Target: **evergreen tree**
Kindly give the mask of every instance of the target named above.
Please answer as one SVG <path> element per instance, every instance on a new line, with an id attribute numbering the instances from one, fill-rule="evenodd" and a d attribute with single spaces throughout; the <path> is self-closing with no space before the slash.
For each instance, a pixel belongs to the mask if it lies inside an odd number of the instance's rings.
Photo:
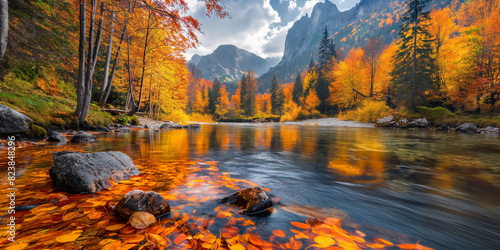
<path id="1" fill-rule="evenodd" d="M 310 72 L 313 68 L 315 65 L 315 63 L 312 56 L 311 57 L 310 62 L 308 68 L 308 72 Z"/>
<path id="2" fill-rule="evenodd" d="M 216 79 L 215 77 L 212 88 L 209 89 L 208 94 L 208 109 L 210 114 L 215 114 L 217 109 L 217 106 L 220 105 L 221 95 L 220 97 L 220 92 L 221 84 L 217 77 Z"/>
<path id="3" fill-rule="evenodd" d="M 301 98 L 303 95 L 303 85 L 300 73 L 297 73 L 297 74 L 294 86 L 292 93 L 292 99 L 296 104 L 301 105 Z"/>
<path id="4" fill-rule="evenodd" d="M 245 111 L 245 115 L 249 117 L 253 116 L 255 113 L 255 98 L 257 91 L 257 80 L 254 76 L 253 72 L 249 71 L 248 75 L 245 78 L 244 85 L 243 83 L 241 84 L 245 86 L 245 94 L 244 103 L 243 101 L 241 102 L 242 106 Z M 243 86 L 241 90 L 243 91 Z"/>
<path id="5" fill-rule="evenodd" d="M 400 103 L 411 109 L 415 109 L 418 105 L 422 105 L 426 102 L 425 92 L 432 88 L 437 81 L 436 77 L 437 67 L 435 62 L 431 36 L 428 31 L 428 21 L 430 20 L 429 11 L 423 11 L 426 5 L 431 0 L 405 0 L 408 8 L 401 19 L 403 23 L 399 31 L 398 51 L 395 56 L 395 67 L 392 73 L 393 81 L 396 93 L 396 100 Z"/>
<path id="6" fill-rule="evenodd" d="M 324 110 L 325 114 L 327 111 L 328 104 L 327 100 L 330 96 L 330 92 L 329 87 L 330 83 L 327 78 L 323 72 L 324 70 L 319 69 L 321 70 L 318 70 L 318 77 L 316 85 L 316 91 L 317 95 L 321 102 L 320 106 L 319 107 L 320 110 Z"/>
<path id="7" fill-rule="evenodd" d="M 247 89 L 246 78 L 246 74 L 243 74 L 241 79 L 240 82 L 240 109 L 245 110 L 246 110 L 247 99 Z"/>
<path id="8" fill-rule="evenodd" d="M 319 65 L 320 68 L 332 60 L 332 58 L 337 58 L 337 52 L 336 54 L 335 44 L 334 44 L 332 39 L 329 39 L 329 36 L 328 31 L 326 25 L 325 28 L 322 34 L 322 38 L 319 45 L 318 54 L 318 62 L 320 66 Z"/>
<path id="9" fill-rule="evenodd" d="M 274 74 L 272 79 L 270 88 L 271 100 L 272 114 L 278 115 L 279 113 L 280 115 L 281 107 L 280 92 L 280 88 L 278 82 L 278 80 L 275 74 Z"/>

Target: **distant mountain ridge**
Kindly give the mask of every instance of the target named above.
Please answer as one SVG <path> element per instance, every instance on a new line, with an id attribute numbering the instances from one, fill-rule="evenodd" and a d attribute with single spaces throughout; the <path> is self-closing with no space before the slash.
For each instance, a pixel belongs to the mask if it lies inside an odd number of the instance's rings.
<path id="1" fill-rule="evenodd" d="M 281 83 L 288 83 L 292 82 L 297 72 L 301 72 L 307 67 L 312 56 L 317 61 L 317 51 L 322 32 L 326 26 L 330 36 L 336 44 L 336 48 L 340 55 L 345 55 L 351 48 L 364 46 L 369 38 L 374 37 L 379 37 L 384 43 L 388 44 L 398 38 L 397 37 L 400 24 L 400 17 L 405 11 L 404 5 L 405 0 L 361 0 L 356 6 L 349 10 L 342 12 L 338 9 L 336 5 L 327 0 L 324 2 L 317 3 L 314 7 L 311 16 L 307 15 L 295 22 L 288 32 L 286 37 L 284 53 L 282 59 L 279 64 L 272 68 L 258 79 L 260 92 L 265 92 L 269 87 L 272 75 L 276 74 Z M 452 0 L 433 0 L 428 6 L 440 7 L 448 5 Z"/>
<path id="2" fill-rule="evenodd" d="M 204 56 L 194 55 L 189 62 L 195 66 L 197 70 L 201 72 L 201 77 L 205 79 L 212 80 L 217 77 L 223 82 L 234 82 L 241 78 L 242 74 L 251 71 L 260 76 L 264 73 L 267 72 L 271 65 L 268 61 L 252 53 L 232 45 L 220 45 L 213 53 Z"/>

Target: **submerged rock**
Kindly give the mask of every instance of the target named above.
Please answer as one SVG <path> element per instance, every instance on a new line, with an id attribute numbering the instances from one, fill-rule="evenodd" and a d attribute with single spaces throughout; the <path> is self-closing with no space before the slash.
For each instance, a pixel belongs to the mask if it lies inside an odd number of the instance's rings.
<path id="1" fill-rule="evenodd" d="M 473 123 L 464 123 L 455 128 L 455 131 L 459 132 L 468 133 L 477 133 L 477 126 Z"/>
<path id="2" fill-rule="evenodd" d="M 125 127 L 125 128 L 116 129 L 115 132 L 131 132 L 131 129 L 129 127 Z"/>
<path id="3" fill-rule="evenodd" d="M 126 179 L 133 175 L 138 175 L 140 172 L 132 161 L 128 156 L 121 152 L 113 151 L 109 152 L 87 153 L 89 154 L 67 151 L 55 152 L 53 156 L 55 166 L 49 169 L 50 176 L 54 184 L 58 190 L 70 193 L 83 194 L 94 193 L 113 186 L 112 180 L 116 182 Z"/>
<path id="4" fill-rule="evenodd" d="M 146 212 L 150 213 L 156 217 L 166 214 L 170 212 L 170 207 L 168 201 L 161 195 L 155 192 L 149 191 L 146 192 L 141 190 L 133 190 L 125 194 L 115 207 L 114 211 L 121 216 L 128 219 L 134 212 Z"/>
<path id="5" fill-rule="evenodd" d="M 73 138 L 69 141 L 77 143 L 89 142 L 93 142 L 98 139 L 97 138 L 95 135 L 88 133 L 79 131 L 75 136 L 74 134 Z"/>
<path id="6" fill-rule="evenodd" d="M 222 199 L 221 203 L 242 209 L 238 213 L 247 214 L 254 214 L 266 211 L 267 209 L 272 208 L 274 204 L 272 200 L 264 189 L 260 187 L 252 187 L 237 192 Z"/>
<path id="7" fill-rule="evenodd" d="M 26 116 L 4 105 L 0 104 L 0 134 L 11 134 L 24 133 L 29 130 L 28 124 L 33 124 L 32 120 Z"/>

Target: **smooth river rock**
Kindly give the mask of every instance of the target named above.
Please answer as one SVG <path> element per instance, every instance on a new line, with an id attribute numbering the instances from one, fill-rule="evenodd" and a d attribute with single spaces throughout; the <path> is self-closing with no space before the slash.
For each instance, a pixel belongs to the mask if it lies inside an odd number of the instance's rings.
<path id="1" fill-rule="evenodd" d="M 68 141 L 68 139 L 60 133 L 55 131 L 49 131 L 47 134 L 48 138 L 47 141 L 52 142 L 63 142 L 63 143 Z"/>
<path id="2" fill-rule="evenodd" d="M 147 212 L 152 214 L 156 217 L 166 214 L 170 212 L 170 207 L 168 201 L 161 195 L 155 192 L 149 191 L 146 192 L 141 190 L 133 190 L 125 194 L 115 207 L 114 211 L 121 216 L 128 219 L 134 212 Z"/>
<path id="3" fill-rule="evenodd" d="M 459 132 L 468 133 L 477 133 L 478 128 L 477 127 L 474 123 L 464 123 L 455 128 L 455 131 Z"/>
<path id="4" fill-rule="evenodd" d="M 33 124 L 32 120 L 26 116 L 4 105 L 0 104 L 0 134 L 6 134 L 4 135 L 23 133 L 27 132 L 29 129 L 28 124 Z"/>
<path id="5" fill-rule="evenodd" d="M 241 209 L 238 213 L 247 214 L 255 214 L 266 211 L 267 209 L 272 208 L 274 204 L 272 200 L 264 189 L 260 187 L 254 187 L 241 190 L 222 199 L 221 202 L 229 206 L 236 207 Z"/>
<path id="6" fill-rule="evenodd" d="M 112 186 L 112 180 L 119 182 L 124 179 L 128 179 L 131 175 L 138 175 L 140 172 L 130 158 L 122 152 L 113 151 L 109 152 L 87 153 L 88 154 L 68 151 L 54 152 L 54 166 L 48 170 L 54 184 L 58 190 L 70 193 L 81 194 L 95 193 Z"/>
<path id="7" fill-rule="evenodd" d="M 74 135 L 70 141 L 70 142 L 79 143 L 89 142 L 93 142 L 98 139 L 97 138 L 95 135 L 88 133 L 79 131 L 76 135 Z"/>

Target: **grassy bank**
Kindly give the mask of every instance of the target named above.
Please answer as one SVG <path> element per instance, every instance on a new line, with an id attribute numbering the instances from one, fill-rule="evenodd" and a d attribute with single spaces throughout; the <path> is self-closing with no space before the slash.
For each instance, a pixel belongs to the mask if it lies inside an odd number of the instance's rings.
<path id="1" fill-rule="evenodd" d="M 425 117 L 431 124 L 431 125 L 436 127 L 440 125 L 444 124 L 451 127 L 455 127 L 461 124 L 466 123 L 473 123 L 480 127 L 485 127 L 489 126 L 496 127 L 500 127 L 500 115 L 466 115 L 454 113 L 443 107 L 439 107 L 431 108 L 421 106 L 423 107 L 418 107 L 418 111 L 413 111 L 405 110 L 396 114 L 404 118 L 409 119 L 415 119 Z"/>
<path id="2" fill-rule="evenodd" d="M 18 76 L 15 73 L 9 72 L 1 83 L 0 91 L 0 103 L 20 112 L 24 114 L 33 120 L 34 124 L 44 127 L 52 126 L 73 128 L 78 125 L 77 118 L 73 113 L 76 107 L 76 99 L 75 88 L 70 83 L 57 79 L 52 79 L 54 84 L 46 84 L 46 78 L 34 79 L 24 79 Z M 89 126 L 106 126 L 115 121 L 116 119 L 106 112 L 101 111 L 97 105 L 92 104 L 88 113 L 87 122 Z"/>

